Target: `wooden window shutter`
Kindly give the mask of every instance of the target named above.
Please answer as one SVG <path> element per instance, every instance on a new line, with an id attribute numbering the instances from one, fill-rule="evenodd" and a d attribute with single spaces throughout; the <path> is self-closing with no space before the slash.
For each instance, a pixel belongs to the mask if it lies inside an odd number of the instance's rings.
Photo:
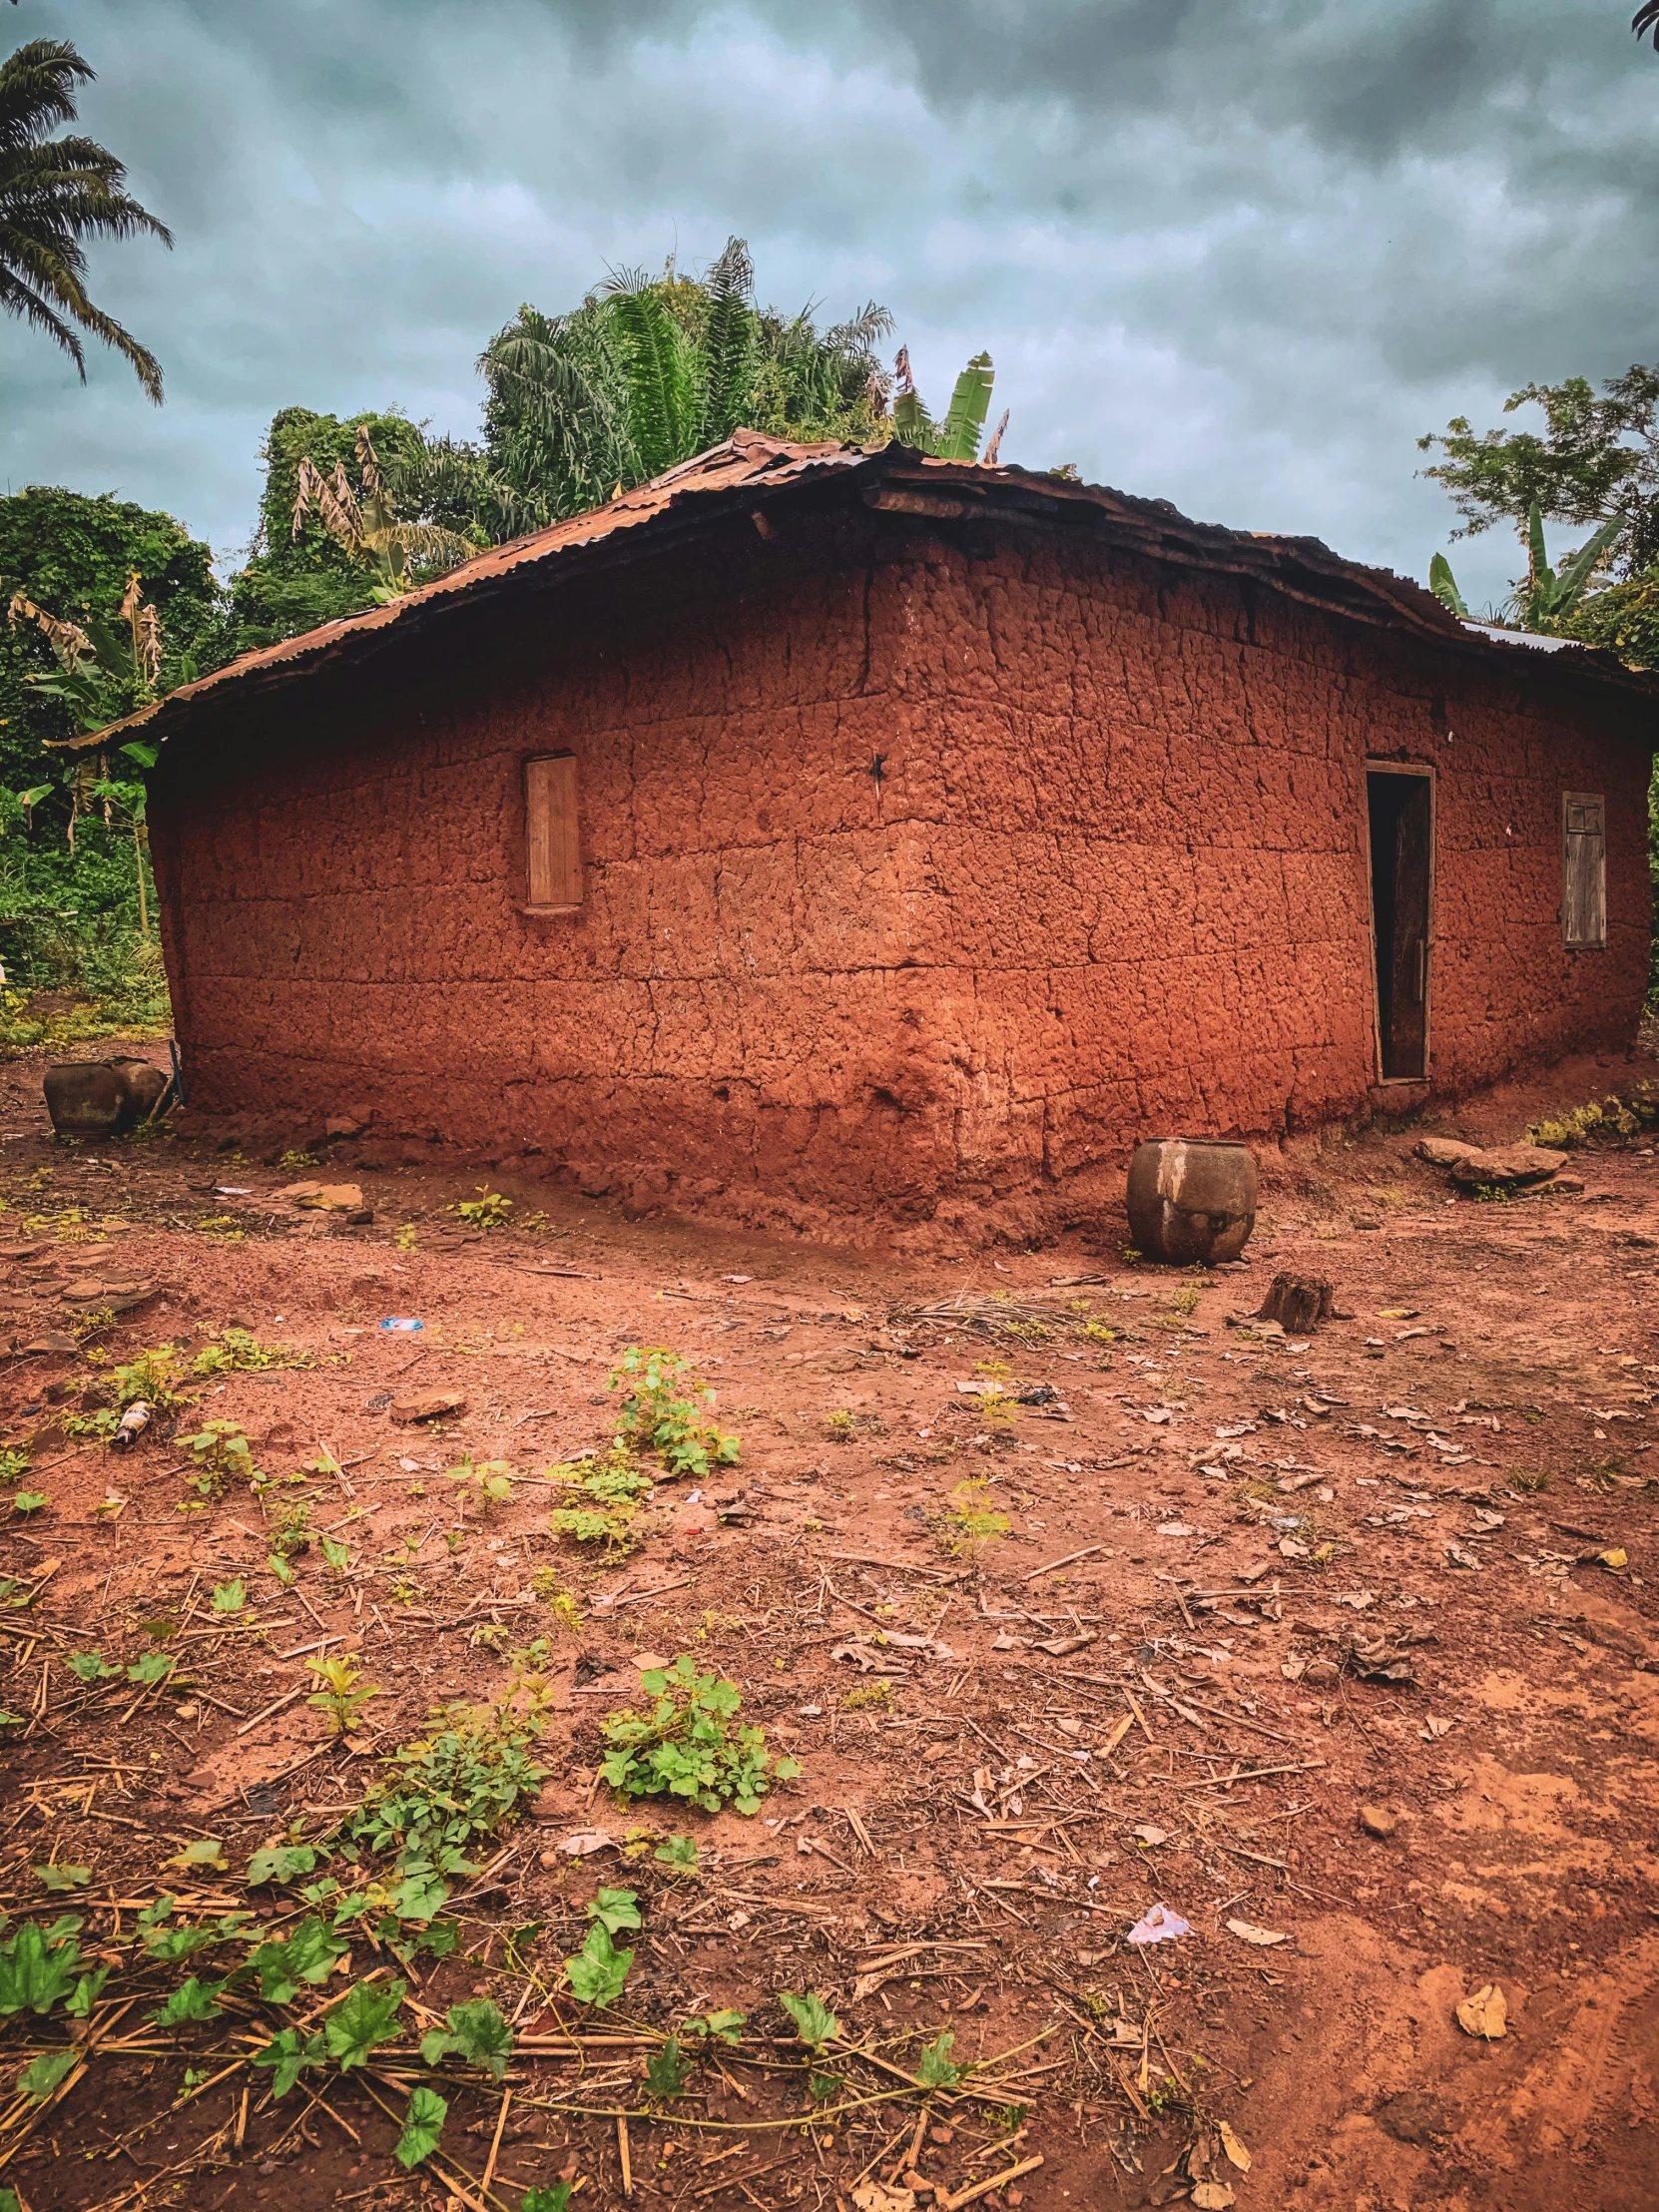
<path id="1" fill-rule="evenodd" d="M 577 762 L 569 754 L 530 759 L 525 765 L 526 817 L 528 859 L 528 904 L 531 909 L 568 908 L 581 904 L 583 893 L 577 807 Z"/>
<path id="2" fill-rule="evenodd" d="M 1606 941 L 1605 850 L 1604 804 L 1603 796 L 1568 792 L 1563 795 L 1563 937 L 1567 948 L 1604 948 Z"/>

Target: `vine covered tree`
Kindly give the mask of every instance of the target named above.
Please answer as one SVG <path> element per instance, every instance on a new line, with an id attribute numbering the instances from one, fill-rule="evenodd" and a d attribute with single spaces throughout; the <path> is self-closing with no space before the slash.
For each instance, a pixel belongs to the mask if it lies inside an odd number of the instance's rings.
<path id="1" fill-rule="evenodd" d="M 124 240 L 147 235 L 172 247 L 169 229 L 126 191 L 126 166 L 97 142 L 81 135 L 49 136 L 55 127 L 77 120 L 77 88 L 96 74 L 71 44 L 46 39 L 29 42 L 0 63 L 0 304 L 57 342 L 86 381 L 86 363 L 81 330 L 101 340 L 128 359 L 148 396 L 159 405 L 163 395 L 163 372 L 155 356 L 89 297 L 86 287 L 88 241 L 100 238 Z"/>

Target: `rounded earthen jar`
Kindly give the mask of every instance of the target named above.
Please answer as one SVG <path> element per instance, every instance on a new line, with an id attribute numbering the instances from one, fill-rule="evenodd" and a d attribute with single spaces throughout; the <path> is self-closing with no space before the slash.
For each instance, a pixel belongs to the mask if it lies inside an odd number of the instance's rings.
<path id="1" fill-rule="evenodd" d="M 1170 1264 L 1211 1263 L 1234 1259 L 1252 1234 L 1258 1201 L 1258 1179 L 1253 1155 L 1244 1144 L 1232 1141 L 1168 1137 L 1139 1144 L 1128 1170 L 1127 1210 L 1133 1244 L 1145 1257 Z"/>

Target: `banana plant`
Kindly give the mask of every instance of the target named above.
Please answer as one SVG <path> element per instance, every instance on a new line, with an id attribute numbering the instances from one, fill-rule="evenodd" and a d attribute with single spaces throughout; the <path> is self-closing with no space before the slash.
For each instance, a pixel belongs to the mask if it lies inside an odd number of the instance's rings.
<path id="1" fill-rule="evenodd" d="M 896 357 L 892 414 L 896 439 L 940 459 L 971 462 L 980 460 L 980 443 L 989 408 L 995 373 L 988 351 L 973 357 L 957 378 L 945 418 L 936 424 L 915 387 L 907 347 L 901 347 Z M 983 455 L 987 463 L 994 462 L 1008 418 L 1005 413 Z"/>
<path id="2" fill-rule="evenodd" d="M 456 533 L 437 525 L 403 521 L 397 517 L 395 497 L 365 424 L 358 426 L 354 443 L 359 483 L 353 488 L 342 461 L 326 476 L 307 455 L 298 461 L 291 533 L 297 538 L 312 511 L 352 562 L 371 568 L 377 578 L 367 594 L 375 604 L 389 604 L 413 587 L 416 579 L 409 564 L 420 561 L 447 570 L 472 557 L 478 548 Z"/>
<path id="3" fill-rule="evenodd" d="M 1539 634 L 1553 634 L 1580 605 L 1594 576 L 1626 528 L 1629 517 L 1619 516 L 1606 521 L 1556 572 L 1548 563 L 1542 514 L 1535 501 L 1529 509 L 1527 537 L 1528 571 L 1526 581 L 1516 587 L 1508 606 L 1522 629 Z M 1436 552 L 1429 561 L 1428 588 L 1451 613 L 1463 620 L 1472 619 L 1445 555 Z"/>
<path id="4" fill-rule="evenodd" d="M 1568 558 L 1558 573 L 1548 564 L 1541 511 L 1537 502 L 1531 503 L 1528 521 L 1528 577 L 1515 593 L 1513 605 L 1525 628 L 1538 632 L 1552 631 L 1579 606 L 1595 573 L 1626 528 L 1629 517 L 1617 516 L 1602 525 L 1583 546 Z"/>

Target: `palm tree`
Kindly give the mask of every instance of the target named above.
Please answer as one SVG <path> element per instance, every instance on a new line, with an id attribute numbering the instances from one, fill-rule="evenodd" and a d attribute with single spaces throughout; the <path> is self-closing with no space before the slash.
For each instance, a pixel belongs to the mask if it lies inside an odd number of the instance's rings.
<path id="1" fill-rule="evenodd" d="M 1643 0 L 1632 20 L 1631 27 L 1639 42 L 1649 34 L 1653 34 L 1656 50 L 1659 50 L 1659 0 Z"/>
<path id="2" fill-rule="evenodd" d="M 162 370 L 154 355 L 90 299 L 85 289 L 86 240 L 97 237 L 125 239 L 148 233 L 172 247 L 170 231 L 125 191 L 125 166 L 98 143 L 82 136 L 47 137 L 52 127 L 76 119 L 76 86 L 95 74 L 71 44 L 43 39 L 24 44 L 0 64 L 0 304 L 55 339 L 86 381 L 85 355 L 75 324 L 124 354 L 153 402 L 162 400 Z"/>
<path id="3" fill-rule="evenodd" d="M 291 519 L 291 534 L 297 539 L 312 511 L 353 563 L 370 569 L 376 577 L 367 594 L 375 604 L 386 605 L 413 587 L 416 580 L 410 563 L 420 563 L 440 573 L 472 557 L 479 547 L 462 536 L 439 525 L 398 519 L 395 498 L 366 425 L 358 424 L 354 440 L 359 483 L 354 489 L 341 461 L 326 475 L 306 455 L 299 460 Z"/>

